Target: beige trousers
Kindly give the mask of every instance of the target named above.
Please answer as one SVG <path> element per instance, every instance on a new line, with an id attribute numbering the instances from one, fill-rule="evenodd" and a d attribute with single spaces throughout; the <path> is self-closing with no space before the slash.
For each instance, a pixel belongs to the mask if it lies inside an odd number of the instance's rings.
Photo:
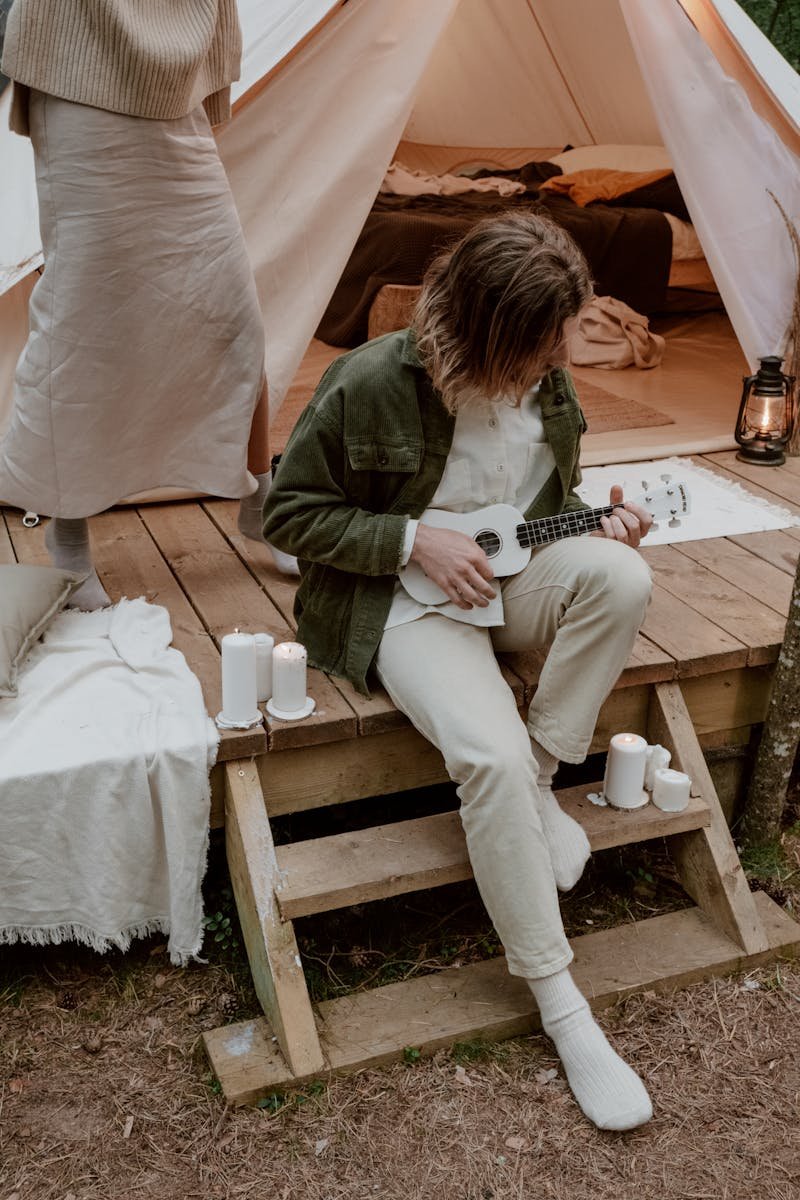
<path id="1" fill-rule="evenodd" d="M 263 378 L 264 333 L 254 279 L 234 201 L 203 106 L 176 120 L 154 120 L 105 111 L 33 91 L 29 102 L 45 267 L 30 300 L 30 334 L 17 367 L 13 410 L 0 444 L 0 500 L 50 516 L 81 518 L 98 512 L 135 493 L 168 486 L 238 498 L 252 493 L 256 483 L 245 467 L 249 433 Z"/>
<path id="2" fill-rule="evenodd" d="M 651 589 L 650 571 L 636 551 L 606 538 L 571 538 L 537 549 L 525 570 L 502 583 L 506 625 L 488 630 L 432 613 L 386 631 L 379 647 L 376 672 L 395 703 L 442 753 L 461 802 L 461 816 L 474 875 L 485 906 L 506 949 L 508 969 L 513 974 L 531 978 L 553 974 L 573 958 L 563 930 L 555 884 L 538 813 L 537 766 L 531 750 L 530 735 L 561 760 L 577 764 L 586 756 L 600 707 L 625 664 L 646 609 Z M 499 668 L 494 651 L 523 650 L 550 646 L 525 725 Z"/>

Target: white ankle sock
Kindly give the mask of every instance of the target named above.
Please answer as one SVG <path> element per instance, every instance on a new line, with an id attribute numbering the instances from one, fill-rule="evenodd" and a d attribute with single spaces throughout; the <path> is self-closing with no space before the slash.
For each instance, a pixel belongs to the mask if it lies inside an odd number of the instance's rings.
<path id="1" fill-rule="evenodd" d="M 67 607 L 87 611 L 92 611 L 111 604 L 111 600 L 102 585 L 93 566 L 89 538 L 88 519 L 51 518 L 45 531 L 45 544 L 55 566 L 87 577 L 69 599 Z"/>
<path id="2" fill-rule="evenodd" d="M 255 492 L 241 499 L 237 524 L 240 531 L 244 536 L 267 545 L 272 555 L 278 570 L 287 575 L 300 575 L 296 558 L 277 549 L 263 539 L 263 508 L 272 481 L 272 473 L 270 469 L 266 473 L 255 476 L 259 487 Z"/>
<path id="3" fill-rule="evenodd" d="M 552 789 L 552 780 L 559 762 L 531 736 L 531 746 L 539 767 L 538 785 L 541 801 L 539 810 L 545 839 L 548 846 L 556 884 L 559 890 L 568 891 L 576 885 L 582 874 L 591 854 L 589 841 L 581 825 L 562 810 Z"/>
<path id="4" fill-rule="evenodd" d="M 645 1123 L 652 1117 L 652 1105 L 643 1083 L 633 1070 L 618 1056 L 595 1021 L 585 999 L 575 984 L 569 971 L 565 969 L 547 977 L 527 980 L 539 1008 L 543 1027 L 554 1043 L 573 1093 L 584 1114 L 599 1128 L 609 1130 L 628 1130 Z"/>

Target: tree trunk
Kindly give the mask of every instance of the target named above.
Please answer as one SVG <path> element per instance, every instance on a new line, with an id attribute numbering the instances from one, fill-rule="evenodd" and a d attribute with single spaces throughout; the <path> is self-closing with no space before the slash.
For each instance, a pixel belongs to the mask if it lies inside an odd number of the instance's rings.
<path id="1" fill-rule="evenodd" d="M 775 841 L 779 835 L 789 781 L 800 738 L 800 559 L 797 568 L 784 638 L 775 671 L 771 696 L 750 784 L 742 825 L 741 841 L 749 847 L 763 845 Z"/>

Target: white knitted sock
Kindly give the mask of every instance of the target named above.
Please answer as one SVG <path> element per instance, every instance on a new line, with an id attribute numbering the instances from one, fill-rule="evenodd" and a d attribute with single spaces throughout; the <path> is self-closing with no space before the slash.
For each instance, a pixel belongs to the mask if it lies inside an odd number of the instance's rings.
<path id="1" fill-rule="evenodd" d="M 558 765 L 558 760 L 531 737 L 532 750 L 539 766 L 538 787 L 541 799 L 539 810 L 545 839 L 548 846 L 556 884 L 559 890 L 568 891 L 576 885 L 581 876 L 591 854 L 589 841 L 581 825 L 562 810 L 552 789 L 552 780 Z"/>
<path id="2" fill-rule="evenodd" d="M 616 1053 L 595 1021 L 585 999 L 575 984 L 568 968 L 547 977 L 527 980 L 539 1008 L 544 1029 L 554 1042 L 572 1092 L 585 1115 L 599 1128 L 609 1130 L 630 1130 L 644 1123 L 652 1117 L 652 1104 L 643 1083 L 637 1075 Z"/>
<path id="3" fill-rule="evenodd" d="M 93 611 L 111 604 L 111 600 L 102 585 L 92 563 L 88 524 L 88 519 L 52 518 L 45 529 L 45 543 L 54 565 L 62 569 L 85 575 L 86 579 L 70 597 L 67 606 L 84 611 Z"/>
<path id="4" fill-rule="evenodd" d="M 241 499 L 237 524 L 240 532 L 251 540 L 259 541 L 267 545 L 272 555 L 278 570 L 287 575 L 299 575 L 296 558 L 277 549 L 263 539 L 263 508 L 272 481 L 272 473 L 270 469 L 266 473 L 255 476 L 259 487 L 255 492 Z"/>

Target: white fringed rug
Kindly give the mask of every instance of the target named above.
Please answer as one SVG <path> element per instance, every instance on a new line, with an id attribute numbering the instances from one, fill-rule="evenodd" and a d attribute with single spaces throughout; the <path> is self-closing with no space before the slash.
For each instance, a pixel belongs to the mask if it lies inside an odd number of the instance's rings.
<path id="1" fill-rule="evenodd" d="M 646 541 L 647 546 L 728 536 L 800 525 L 800 517 L 747 491 L 745 487 L 697 465 L 687 458 L 674 457 L 665 459 L 600 467 L 586 467 L 578 492 L 584 501 L 594 507 L 608 504 L 611 484 L 622 484 L 626 499 L 634 500 L 641 496 L 645 480 L 650 488 L 666 487 L 660 476 L 669 474 L 674 482 L 683 481 L 690 492 L 691 512 L 678 527 L 671 528 L 666 520 L 658 521 L 658 528 L 651 530 Z"/>

